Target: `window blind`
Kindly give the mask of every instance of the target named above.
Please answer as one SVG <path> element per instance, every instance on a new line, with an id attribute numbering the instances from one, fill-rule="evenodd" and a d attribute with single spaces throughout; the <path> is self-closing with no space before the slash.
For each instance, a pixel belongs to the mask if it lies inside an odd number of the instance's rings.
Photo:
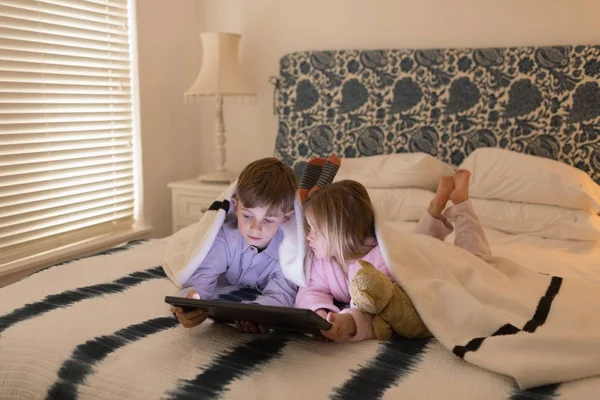
<path id="1" fill-rule="evenodd" d="M 122 226 L 132 225 L 134 210 L 133 134 L 130 47 L 128 0 L 0 0 L 0 264 L 103 234 Z"/>

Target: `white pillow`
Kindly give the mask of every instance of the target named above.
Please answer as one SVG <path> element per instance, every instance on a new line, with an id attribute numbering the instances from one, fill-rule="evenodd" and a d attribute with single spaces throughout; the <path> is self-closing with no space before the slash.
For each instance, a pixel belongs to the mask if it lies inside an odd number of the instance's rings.
<path id="1" fill-rule="evenodd" d="M 554 206 L 513 202 L 498 200 L 488 200 L 471 198 L 476 213 L 480 220 L 482 226 L 513 234 L 523 234 L 540 237 L 563 240 L 594 241 L 600 240 L 600 216 L 585 211 L 563 208 Z"/>
<path id="2" fill-rule="evenodd" d="M 498 148 L 479 148 L 469 155 L 459 167 L 471 170 L 470 194 L 471 198 L 494 199 L 558 206 L 573 209 L 600 212 L 600 186 L 593 181 L 586 173 L 576 168 L 557 161 Z"/>
<path id="3" fill-rule="evenodd" d="M 342 158 L 341 166 L 336 176 L 335 181 L 350 179 L 360 182 L 367 188 L 418 188 L 436 191 L 440 176 L 454 174 L 455 167 L 441 161 L 426 153 L 399 153 L 395 154 L 353 158 Z"/>
<path id="4" fill-rule="evenodd" d="M 434 195 L 432 191 L 420 189 L 408 188 L 385 189 L 371 188 L 367 190 L 375 211 L 377 218 L 392 221 L 418 221 L 426 210 Z"/>

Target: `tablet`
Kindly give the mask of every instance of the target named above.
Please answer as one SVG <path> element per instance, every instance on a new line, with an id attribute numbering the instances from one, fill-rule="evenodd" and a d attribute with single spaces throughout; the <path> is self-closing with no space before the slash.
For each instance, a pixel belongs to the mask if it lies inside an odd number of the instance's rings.
<path id="1" fill-rule="evenodd" d="M 322 330 L 328 330 L 332 327 L 329 322 L 311 310 L 289 307 L 280 307 L 215 300 L 200 300 L 187 298 L 166 296 L 165 301 L 166 303 L 186 309 L 203 309 L 208 311 L 208 316 L 215 321 L 232 324 L 237 320 L 249 321 L 270 329 L 296 332 L 317 334 Z"/>

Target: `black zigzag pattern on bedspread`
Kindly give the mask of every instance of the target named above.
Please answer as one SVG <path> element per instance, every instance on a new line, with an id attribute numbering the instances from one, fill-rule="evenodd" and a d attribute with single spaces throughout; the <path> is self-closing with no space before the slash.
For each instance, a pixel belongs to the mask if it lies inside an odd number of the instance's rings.
<path id="1" fill-rule="evenodd" d="M 77 346 L 68 360 L 64 362 L 58 373 L 59 380 L 52 386 L 47 395 L 46 400 L 74 400 L 78 398 L 78 388 L 93 371 L 93 366 L 105 359 L 108 355 L 122 347 L 151 335 L 178 326 L 178 321 L 172 317 L 159 317 L 126 327 L 110 335 L 102 335 Z"/>
<path id="2" fill-rule="evenodd" d="M 121 329 L 110 335 L 101 335 L 76 346 L 70 357 L 63 363 L 58 372 L 58 379 L 52 386 L 47 394 L 46 400 L 76 400 L 79 396 L 78 389 L 94 371 L 94 367 L 112 353 L 127 345 L 132 344 L 147 337 L 175 327 L 179 324 L 176 318 L 170 317 L 158 317 Z M 216 296 L 219 300 L 240 302 L 245 300 L 252 301 L 259 295 L 254 289 L 241 288 Z"/>
<path id="3" fill-rule="evenodd" d="M 520 390 L 517 388 L 514 389 L 514 392 L 508 400 L 549 400 L 554 399 L 557 395 L 558 389 L 562 384 L 552 384 L 525 390 Z"/>
<path id="4" fill-rule="evenodd" d="M 538 303 L 536 310 L 532 318 L 520 329 L 508 323 L 504 325 L 491 335 L 489 337 L 517 334 L 522 331 L 530 333 L 533 333 L 546 322 L 548 316 L 554 299 L 558 293 L 562 284 L 563 278 L 559 277 L 553 276 L 547 289 L 545 294 L 541 298 Z M 454 354 L 462 358 L 469 352 L 477 351 L 483 343 L 487 337 L 479 337 L 471 340 L 464 346 L 455 346 L 453 350 Z"/>
<path id="5" fill-rule="evenodd" d="M 182 381 L 177 389 L 168 395 L 169 400 L 214 399 L 227 390 L 227 386 L 236 379 L 240 379 L 265 364 L 280 356 L 285 346 L 299 336 L 274 332 L 269 337 L 256 339 L 237 346 L 227 353 L 220 356 L 205 369 L 193 379 Z"/>
<path id="6" fill-rule="evenodd" d="M 161 266 L 157 266 L 149 269 L 134 272 L 110 282 L 81 287 L 46 296 L 45 298 L 39 301 L 27 304 L 7 314 L 0 317 L 0 333 L 12 326 L 20 322 L 39 316 L 56 309 L 63 308 L 84 300 L 103 296 L 109 294 L 119 293 L 124 291 L 143 282 L 156 279 L 164 279 L 166 276 Z"/>
<path id="7" fill-rule="evenodd" d="M 423 355 L 432 339 L 408 339 L 396 336 L 381 346 L 376 356 L 365 365 L 353 372 L 352 376 L 342 386 L 335 388 L 331 397 L 332 400 L 375 399 L 381 398 L 387 389 L 397 384 L 403 378 L 415 370 Z"/>

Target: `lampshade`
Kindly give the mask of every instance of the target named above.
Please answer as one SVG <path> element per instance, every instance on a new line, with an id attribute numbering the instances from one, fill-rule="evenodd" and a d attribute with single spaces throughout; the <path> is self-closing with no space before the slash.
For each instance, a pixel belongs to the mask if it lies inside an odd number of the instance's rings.
<path id="1" fill-rule="evenodd" d="M 224 96 L 231 95 L 240 96 L 249 95 L 253 95 L 244 77 L 239 61 L 238 52 L 241 36 L 238 34 L 218 32 L 207 32 L 200 34 L 203 50 L 203 57 L 201 69 L 198 76 L 193 84 L 184 94 L 186 99 L 194 98 L 198 96 L 205 96 L 220 95 Z"/>

